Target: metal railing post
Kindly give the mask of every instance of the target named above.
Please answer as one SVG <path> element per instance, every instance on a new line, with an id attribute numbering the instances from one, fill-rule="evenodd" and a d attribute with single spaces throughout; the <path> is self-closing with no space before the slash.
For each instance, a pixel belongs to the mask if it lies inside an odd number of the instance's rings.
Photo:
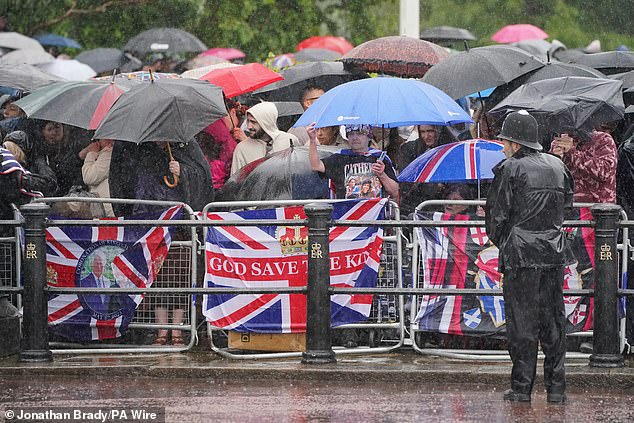
<path id="1" fill-rule="evenodd" d="M 308 262 L 306 322 L 306 351 L 302 355 L 302 363 L 309 364 L 321 364 L 337 362 L 332 348 L 331 339 L 331 311 L 329 290 L 330 282 L 329 238 L 330 218 L 333 207 L 328 204 L 315 204 L 307 204 L 304 209 L 308 219 Z"/>
<path id="2" fill-rule="evenodd" d="M 25 237 L 23 283 L 24 287 L 23 298 L 23 332 L 20 356 L 20 362 L 34 362 L 53 361 L 52 353 L 49 347 L 48 330 L 48 297 L 45 290 L 47 282 L 46 275 L 46 225 L 45 220 L 51 207 L 42 203 L 30 203 L 21 207 L 21 211 L 25 219 L 24 227 Z"/>
<path id="3" fill-rule="evenodd" d="M 591 208 L 595 221 L 595 236 L 594 303 L 594 336 L 593 353 L 590 357 L 589 365 L 593 367 L 624 367 L 624 359 L 620 352 L 618 306 L 618 300 L 617 295 L 619 270 L 617 244 L 617 224 L 621 207 L 613 204 L 597 204 Z"/>

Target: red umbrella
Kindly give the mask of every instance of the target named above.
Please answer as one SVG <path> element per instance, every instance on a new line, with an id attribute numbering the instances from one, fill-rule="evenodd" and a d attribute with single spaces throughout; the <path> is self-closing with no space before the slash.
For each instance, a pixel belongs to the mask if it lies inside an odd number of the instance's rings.
<path id="1" fill-rule="evenodd" d="M 506 44 L 532 39 L 546 39 L 549 35 L 540 28 L 530 24 L 515 24 L 506 26 L 501 29 L 492 36 L 491 39 L 499 43 Z"/>
<path id="2" fill-rule="evenodd" d="M 237 49 L 233 48 L 211 48 L 199 54 L 199 56 L 213 56 L 221 58 L 225 60 L 231 60 L 238 59 L 246 57 L 245 53 Z"/>
<path id="3" fill-rule="evenodd" d="M 341 61 L 347 69 L 360 68 L 368 72 L 377 72 L 383 74 L 405 77 L 420 78 L 434 65 L 449 56 L 448 52 L 443 48 L 433 43 L 415 38 L 404 36 L 389 36 L 368 41 L 356 47 L 342 57 Z"/>
<path id="4" fill-rule="evenodd" d="M 277 81 L 284 80 L 282 76 L 263 65 L 258 63 L 251 63 L 249 64 L 214 70 L 200 77 L 201 80 L 205 80 L 221 87 L 228 99 L 257 89 Z"/>
<path id="5" fill-rule="evenodd" d="M 308 48 L 326 49 L 338 52 L 342 55 L 347 53 L 355 47 L 344 38 L 332 36 L 312 36 L 299 43 L 296 47 L 297 51 Z"/>

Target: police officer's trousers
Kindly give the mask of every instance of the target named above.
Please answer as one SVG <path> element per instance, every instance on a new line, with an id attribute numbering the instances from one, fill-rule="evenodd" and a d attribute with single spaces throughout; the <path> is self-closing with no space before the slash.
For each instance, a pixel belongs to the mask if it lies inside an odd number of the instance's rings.
<path id="1" fill-rule="evenodd" d="M 565 392 L 565 312 L 563 298 L 563 285 L 564 267 L 554 268 L 524 268 L 506 269 L 504 273 L 503 286 L 507 334 L 510 355 L 513 363 L 511 388 L 518 393 L 531 394 L 536 372 L 538 345 L 540 340 L 545 357 L 544 364 L 544 382 L 548 392 L 559 394 Z"/>

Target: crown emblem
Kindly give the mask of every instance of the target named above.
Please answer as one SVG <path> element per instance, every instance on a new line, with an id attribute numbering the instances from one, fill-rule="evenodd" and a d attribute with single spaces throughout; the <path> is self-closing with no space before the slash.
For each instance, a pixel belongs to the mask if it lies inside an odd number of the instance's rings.
<path id="1" fill-rule="evenodd" d="M 609 252 L 610 250 L 610 246 L 607 244 L 603 244 L 602 246 L 601 244 L 600 251 L 603 252 Z"/>
<path id="2" fill-rule="evenodd" d="M 284 255 L 299 254 L 307 254 L 308 250 L 308 229 L 304 226 L 296 226 L 292 227 L 284 226 L 279 226 L 276 231 L 276 239 L 280 242 L 281 252 Z M 293 216 L 293 220 L 299 220 L 302 218 L 297 214 Z"/>

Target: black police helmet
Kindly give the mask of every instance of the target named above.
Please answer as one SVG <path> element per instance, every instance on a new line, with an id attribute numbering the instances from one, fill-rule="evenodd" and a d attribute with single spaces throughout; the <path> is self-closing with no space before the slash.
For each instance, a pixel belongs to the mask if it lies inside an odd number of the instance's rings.
<path id="1" fill-rule="evenodd" d="M 510 113 L 503 122 L 502 128 L 498 136 L 501 139 L 510 141 L 535 150 L 541 151 L 543 147 L 541 145 L 538 141 L 538 124 L 535 118 L 529 114 L 526 110 L 520 110 L 520 111 Z"/>

